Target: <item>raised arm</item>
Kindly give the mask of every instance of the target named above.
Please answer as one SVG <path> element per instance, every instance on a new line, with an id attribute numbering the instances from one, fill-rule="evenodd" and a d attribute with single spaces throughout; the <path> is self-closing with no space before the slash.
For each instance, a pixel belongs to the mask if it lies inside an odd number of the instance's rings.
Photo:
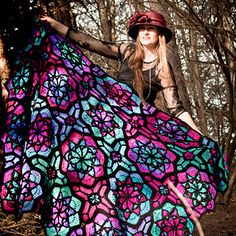
<path id="1" fill-rule="evenodd" d="M 175 116 L 185 122 L 195 130 L 201 133 L 188 112 L 184 108 L 182 103 L 179 98 L 178 92 L 178 88 L 175 81 L 173 72 L 170 66 L 167 61 L 166 52 L 166 46 L 165 39 L 164 35 L 159 37 L 160 47 L 159 55 L 160 57 L 160 62 L 158 70 L 158 78 L 159 78 L 166 104 L 166 106 L 172 116 Z"/>
<path id="2" fill-rule="evenodd" d="M 97 39 L 87 34 L 82 32 L 76 31 L 48 16 L 44 16 L 39 19 L 42 20 L 47 21 L 57 32 L 63 36 L 71 39 L 77 43 L 80 47 L 96 53 L 103 56 L 113 59 L 117 59 L 116 60 L 120 58 L 118 48 L 118 46 L 111 42 L 105 42 Z"/>

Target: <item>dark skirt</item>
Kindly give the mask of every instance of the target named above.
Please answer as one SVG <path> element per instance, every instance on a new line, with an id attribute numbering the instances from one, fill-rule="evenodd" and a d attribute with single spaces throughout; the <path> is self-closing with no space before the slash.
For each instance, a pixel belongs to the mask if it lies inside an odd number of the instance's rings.
<path id="1" fill-rule="evenodd" d="M 4 147 L 4 167 L 1 179 L 1 195 L 2 208 L 5 212 L 14 213 L 18 220 L 24 212 L 35 212 L 42 215 L 46 235 L 191 235 L 194 228 L 194 217 L 200 217 L 206 213 L 214 210 L 214 204 L 218 190 L 224 192 L 227 187 L 228 175 L 226 163 L 222 148 L 213 140 L 201 135 L 179 119 L 172 117 L 148 104 L 144 107 L 139 99 L 126 84 L 117 82 L 82 54 L 79 48 L 64 39 L 43 22 L 38 22 L 27 45 L 16 60 L 14 74 L 6 84 L 9 93 L 5 129 L 2 139 Z M 177 193 L 184 198 L 192 209 L 193 213 L 187 209 Z"/>

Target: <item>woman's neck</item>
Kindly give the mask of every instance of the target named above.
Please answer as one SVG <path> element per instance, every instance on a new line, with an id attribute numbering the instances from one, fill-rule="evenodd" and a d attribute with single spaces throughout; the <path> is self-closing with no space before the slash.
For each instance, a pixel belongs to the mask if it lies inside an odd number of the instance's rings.
<path id="1" fill-rule="evenodd" d="M 156 51 L 155 48 L 150 48 L 144 47 L 144 56 L 142 70 L 144 71 L 149 70 L 155 66 L 157 62 L 157 55 L 155 51 Z"/>
<path id="2" fill-rule="evenodd" d="M 147 62 L 145 63 L 150 63 L 155 60 L 157 59 L 156 53 L 155 52 L 155 48 L 152 48 L 144 47 L 144 60 L 143 58 L 144 63 Z"/>

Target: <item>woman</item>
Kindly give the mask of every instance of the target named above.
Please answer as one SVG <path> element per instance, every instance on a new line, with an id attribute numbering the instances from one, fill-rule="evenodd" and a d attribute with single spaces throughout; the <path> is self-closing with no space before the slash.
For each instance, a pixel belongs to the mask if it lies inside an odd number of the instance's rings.
<path id="1" fill-rule="evenodd" d="M 173 74 L 166 59 L 166 42 L 170 41 L 172 34 L 167 27 L 163 16 L 156 12 L 136 13 L 130 20 L 129 35 L 136 40 L 136 44 L 122 44 L 118 46 L 104 43 L 80 32 L 71 31 L 65 26 L 49 17 L 40 18 L 48 21 L 59 33 L 76 41 L 80 46 L 108 57 L 121 60 L 121 67 L 117 82 L 103 71 L 99 66 L 94 64 L 71 42 L 66 40 L 44 22 L 39 21 L 27 47 L 21 51 L 15 66 L 15 72 L 7 84 L 9 95 L 7 116 L 3 138 L 4 148 L 4 170 L 0 179 L 0 198 L 4 211 L 14 213 L 18 219 L 25 212 L 33 211 L 41 214 L 46 235 L 129 235 L 191 235 L 197 217 L 212 210 L 217 190 L 225 191 L 227 183 L 227 175 L 221 149 L 214 141 L 201 135 L 186 124 L 187 122 L 196 128 L 179 100 Z M 153 104 L 158 90 L 163 90 L 167 106 L 172 116 L 160 111 L 147 103 Z M 185 199 L 181 201 L 181 194 Z"/>
<path id="2" fill-rule="evenodd" d="M 107 57 L 121 60 L 121 67 L 117 79 L 119 81 L 124 82 L 133 87 L 142 100 L 144 105 L 147 102 L 153 105 L 155 104 L 156 95 L 158 91 L 162 90 L 166 103 L 166 107 L 169 111 L 171 115 L 179 118 L 197 131 L 200 132 L 190 115 L 184 108 L 181 101 L 179 99 L 176 82 L 175 83 L 173 72 L 167 61 L 166 50 L 166 44 L 171 40 L 172 36 L 171 29 L 167 28 L 164 16 L 155 11 L 138 12 L 132 16 L 129 22 L 129 27 L 128 34 L 136 41 L 135 44 L 131 44 L 123 43 L 118 46 L 110 43 L 99 41 L 92 37 L 81 32 L 76 32 L 59 22 L 47 16 L 42 17 L 41 20 L 46 20 L 58 33 L 75 41 L 79 46 Z"/>

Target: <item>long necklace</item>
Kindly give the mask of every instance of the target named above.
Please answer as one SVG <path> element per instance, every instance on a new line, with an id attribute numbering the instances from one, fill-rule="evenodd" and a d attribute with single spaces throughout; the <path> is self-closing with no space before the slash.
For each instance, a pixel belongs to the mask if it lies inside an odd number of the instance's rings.
<path id="1" fill-rule="evenodd" d="M 148 94 L 145 99 L 145 100 L 148 99 L 151 93 L 152 77 L 152 68 L 150 68 L 148 72 L 150 73 L 148 73 L 149 77 L 149 89 Z"/>

